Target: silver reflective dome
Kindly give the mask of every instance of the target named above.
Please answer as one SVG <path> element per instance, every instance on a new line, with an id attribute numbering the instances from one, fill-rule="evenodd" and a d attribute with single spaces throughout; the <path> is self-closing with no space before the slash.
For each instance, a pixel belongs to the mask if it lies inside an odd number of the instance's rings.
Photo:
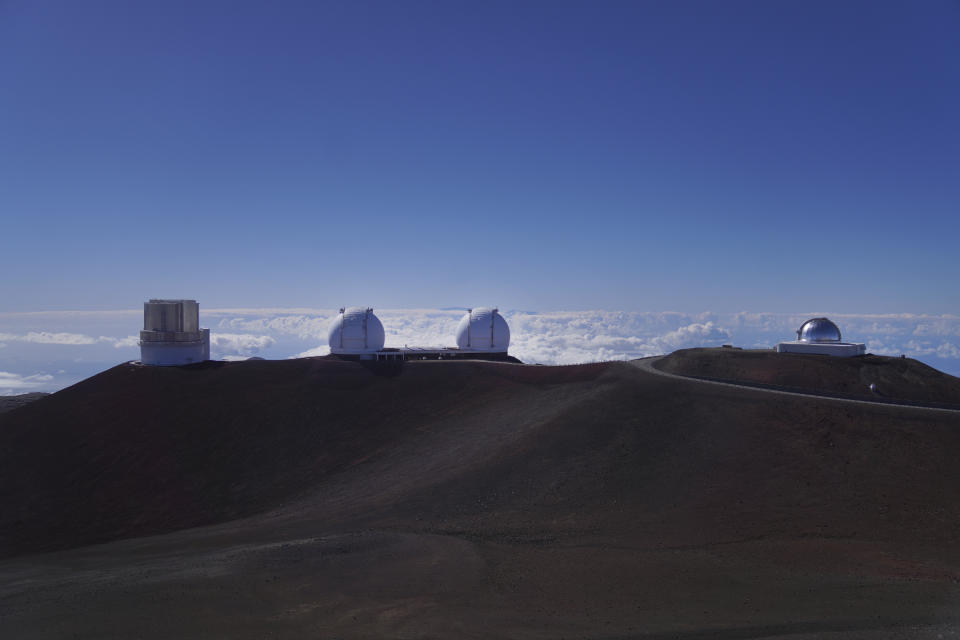
<path id="1" fill-rule="evenodd" d="M 803 323 L 797 331 L 798 340 L 805 342 L 841 342 L 841 333 L 836 324 L 824 317 L 819 318 L 814 318 Z"/>

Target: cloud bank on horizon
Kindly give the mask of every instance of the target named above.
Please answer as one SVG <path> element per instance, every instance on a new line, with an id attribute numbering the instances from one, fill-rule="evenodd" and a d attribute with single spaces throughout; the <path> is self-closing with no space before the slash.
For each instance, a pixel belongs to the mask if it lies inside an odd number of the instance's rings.
<path id="1" fill-rule="evenodd" d="M 960 375 L 960 316 L 903 314 L 759 313 L 711 313 L 591 311 L 501 311 L 511 325 L 511 354 L 528 363 L 565 364 L 646 357 L 685 348 L 729 344 L 749 348 L 769 348 L 779 341 L 792 339 L 797 326 L 814 315 L 827 315 L 840 325 L 845 340 L 867 343 L 868 353 L 911 356 L 954 375 Z M 0 313 L 0 395 L 60 389 L 118 363 L 139 358 L 136 333 L 141 322 L 137 311 Z M 275 359 L 327 355 L 327 328 L 337 309 L 215 309 L 201 311 L 201 324 L 211 328 L 211 354 L 214 359 L 236 360 L 254 356 Z M 376 309 L 386 331 L 386 346 L 450 346 L 464 309 Z"/>

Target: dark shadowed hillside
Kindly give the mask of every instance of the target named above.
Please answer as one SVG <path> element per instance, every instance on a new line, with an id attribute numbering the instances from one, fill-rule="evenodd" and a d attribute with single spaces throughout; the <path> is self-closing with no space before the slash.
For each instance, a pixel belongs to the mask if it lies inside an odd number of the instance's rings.
<path id="1" fill-rule="evenodd" d="M 415 362 L 385 371 L 328 359 L 224 363 L 165 369 L 123 365 L 0 418 L 0 464 L 3 601 L 0 634 L 11 637 L 108 636 L 173 637 L 698 637 L 745 638 L 830 633 L 868 637 L 930 636 L 950 632 L 960 618 L 960 414 L 787 396 L 662 377 L 626 362 L 554 368 L 481 362 Z"/>
<path id="2" fill-rule="evenodd" d="M 28 393 L 8 396 L 0 396 L 0 413 L 15 409 L 48 395 L 47 393 L 41 392 Z"/>
<path id="3" fill-rule="evenodd" d="M 603 372 L 603 365 L 557 368 L 499 366 L 482 362 L 468 362 L 438 370 L 428 364 L 408 365 L 400 377 L 396 368 L 372 369 L 333 359 L 303 359 L 286 361 L 216 362 L 184 367 L 165 368 L 123 364 L 4 417 L 0 427 L 0 484 L 3 500 L 1 552 L 59 548 L 212 523 L 256 513 L 301 495 L 331 476 L 391 448 L 452 415 L 475 418 L 494 408 L 502 414 L 519 403 L 560 396 L 552 385 L 589 386 Z"/>

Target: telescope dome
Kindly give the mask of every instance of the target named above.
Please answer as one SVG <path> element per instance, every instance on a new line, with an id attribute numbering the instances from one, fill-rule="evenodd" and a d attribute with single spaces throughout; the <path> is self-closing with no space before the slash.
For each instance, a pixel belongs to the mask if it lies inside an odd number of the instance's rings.
<path id="1" fill-rule="evenodd" d="M 374 315 L 372 308 L 352 307 L 339 310 L 339 314 L 331 322 L 328 335 L 330 349 L 332 354 L 360 354 L 373 353 L 382 349 L 385 341 L 385 334 L 383 326 L 379 319 Z"/>
<path id="2" fill-rule="evenodd" d="M 461 320 L 456 330 L 456 342 L 459 349 L 470 351 L 507 352 L 510 339 L 510 331 L 506 320 L 499 314 L 498 309 L 482 308 L 470 309 Z"/>
<path id="3" fill-rule="evenodd" d="M 841 342 L 841 333 L 837 325 L 824 316 L 806 321 L 797 331 L 798 340 L 802 342 L 820 343 L 827 342 Z"/>

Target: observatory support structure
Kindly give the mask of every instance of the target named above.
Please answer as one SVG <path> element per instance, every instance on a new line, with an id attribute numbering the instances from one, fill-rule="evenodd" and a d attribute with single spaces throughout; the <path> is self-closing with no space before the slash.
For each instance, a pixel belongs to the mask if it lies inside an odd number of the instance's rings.
<path id="1" fill-rule="evenodd" d="M 775 348 L 776 352 L 781 353 L 798 353 L 826 355 L 845 357 L 863 355 L 866 353 L 865 344 L 861 343 L 836 343 L 791 341 L 778 343 Z"/>
<path id="2" fill-rule="evenodd" d="M 199 306 L 195 300 L 174 300 L 152 299 L 144 305 L 144 327 L 140 334 L 141 362 L 146 365 L 159 366 L 175 366 L 205 361 L 210 359 L 209 329 L 200 329 L 199 324 Z"/>

